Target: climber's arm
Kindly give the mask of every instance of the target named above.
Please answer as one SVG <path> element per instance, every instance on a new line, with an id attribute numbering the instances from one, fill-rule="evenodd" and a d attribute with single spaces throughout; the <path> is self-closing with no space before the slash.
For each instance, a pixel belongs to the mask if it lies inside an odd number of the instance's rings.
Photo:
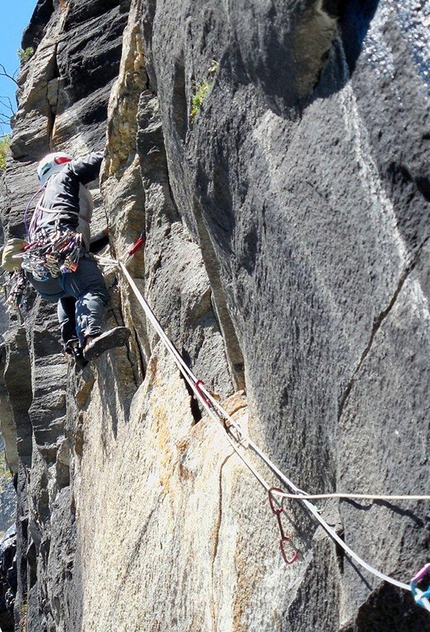
<path id="1" fill-rule="evenodd" d="M 71 170 L 78 178 L 81 183 L 85 185 L 94 180 L 99 176 L 101 164 L 103 159 L 103 152 L 95 152 L 86 156 L 78 158 L 72 161 L 70 165 Z"/>

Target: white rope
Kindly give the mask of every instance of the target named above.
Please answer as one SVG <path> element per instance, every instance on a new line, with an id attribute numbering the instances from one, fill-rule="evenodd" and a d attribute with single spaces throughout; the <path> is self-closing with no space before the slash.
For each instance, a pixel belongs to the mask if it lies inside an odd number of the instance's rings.
<path id="1" fill-rule="evenodd" d="M 193 390 L 198 395 L 198 390 L 195 386 L 197 379 L 186 364 L 181 356 L 164 331 L 146 300 L 145 300 L 133 279 L 123 263 L 119 260 L 118 264 L 131 287 L 135 295 L 145 312 L 148 319 L 164 344 L 173 357 L 178 367 Z"/>
<path id="2" fill-rule="evenodd" d="M 430 496 L 426 495 L 381 495 L 332 492 L 334 493 L 312 494 L 305 493 L 308 500 L 337 499 L 363 500 L 382 501 L 430 501 Z M 276 490 L 273 492 L 283 498 L 293 500 L 301 500 L 300 496 L 296 494 L 290 494 Z"/>
<path id="3" fill-rule="evenodd" d="M 205 388 L 203 384 L 197 386 L 199 382 L 196 377 L 186 364 L 174 345 L 167 336 L 149 305 L 142 295 L 140 291 L 123 262 L 119 261 L 110 260 L 109 263 L 116 263 L 123 272 L 130 286 L 143 309 L 147 317 L 167 349 L 172 355 L 174 360 L 183 376 L 213 421 L 219 425 L 219 417 L 215 414 L 213 408 L 208 404 L 208 400 L 212 403 L 217 401 L 212 396 Z M 227 438 L 230 444 L 236 453 L 247 466 L 267 491 L 271 488 L 264 479 L 247 460 L 241 453 L 228 433 Z M 235 427 L 241 432 L 237 425 L 224 409 L 222 409 L 225 418 L 230 420 Z"/>
<path id="4" fill-rule="evenodd" d="M 277 467 L 244 432 L 242 429 L 196 377 L 185 363 L 182 357 L 165 333 L 152 310 L 140 291 L 124 264 L 120 261 L 105 258 L 99 261 L 103 264 L 114 264 L 119 266 L 149 320 L 165 346 L 172 356 L 185 379 L 211 418 L 219 424 L 222 418 L 227 424 L 227 437 L 234 450 L 266 490 L 278 494 L 282 497 L 301 501 L 331 538 L 359 565 L 378 578 L 404 590 L 411 591 L 410 586 L 391 577 L 379 571 L 366 562 L 353 551 L 339 536 L 336 532 L 321 516 L 316 506 L 309 499 L 336 498 L 360 498 L 384 500 L 429 500 L 429 496 L 380 496 L 356 494 L 327 494 L 309 495 L 298 487 L 280 471 Z M 291 494 L 280 492 L 272 488 L 245 457 L 234 443 L 230 435 L 242 446 L 244 442 L 255 452 L 268 467 L 287 487 L 295 492 Z M 237 438 L 231 433 L 232 429 L 238 434 Z"/>
<path id="5" fill-rule="evenodd" d="M 337 544 L 354 560 L 373 575 L 393 585 L 411 592 L 410 586 L 391 577 L 379 571 L 366 562 L 360 557 L 340 538 L 336 532 L 321 516 L 317 507 L 308 500 L 308 495 L 283 474 L 277 467 L 260 449 L 250 438 L 244 435 L 242 429 L 240 429 L 244 438 L 252 449 L 284 484 L 296 493 L 290 495 L 297 500 L 301 500 L 320 525 Z M 210 399 L 214 406 L 222 410 L 221 406 L 211 395 L 207 390 L 205 393 Z M 276 492 L 272 488 L 272 493 Z"/>

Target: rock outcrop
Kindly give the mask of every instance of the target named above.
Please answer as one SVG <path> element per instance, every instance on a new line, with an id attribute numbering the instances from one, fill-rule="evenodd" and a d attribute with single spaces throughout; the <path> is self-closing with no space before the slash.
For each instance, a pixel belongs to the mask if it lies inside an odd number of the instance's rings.
<path id="1" fill-rule="evenodd" d="M 308 0 L 263 3 L 177 0 L 39 0 L 22 42 L 36 52 L 22 67 L 10 157 L 2 181 L 2 222 L 5 238 L 23 235 L 27 202 L 36 189 L 35 162 L 53 148 L 77 154 L 104 148 L 105 158 L 96 198 L 95 231 L 109 225 L 112 255 L 119 258 L 143 231 L 147 242 L 127 267 L 184 360 L 267 455 L 300 489 L 316 493 L 336 491 L 377 494 L 429 494 L 427 393 L 429 388 L 430 323 L 429 312 L 429 163 L 430 1 Z M 106 323 L 127 325 L 134 333 L 128 347 L 110 351 L 78 375 L 61 353 L 54 309 L 30 293 L 26 312 L 10 314 L 2 353 L 1 410 L 10 466 L 17 480 L 17 588 L 14 630 L 85 632 L 180 630 L 205 632 L 414 631 L 430 629 L 429 614 L 415 605 L 411 593 L 379 579 L 353 563 L 297 502 L 287 502 L 281 519 L 285 535 L 300 553 L 295 564 L 284 564 L 279 548 L 280 530 L 265 489 L 233 449 L 226 432 L 195 399 L 120 270 L 107 275 L 111 300 Z M 318 505 L 322 515 L 351 548 L 376 568 L 405 584 L 428 559 L 430 516 L 428 502 L 327 500 Z M 269 487 L 281 484 L 244 442 L 242 452 Z"/>
<path id="2" fill-rule="evenodd" d="M 2 537 L 0 541 L 0 629 L 5 630 L 14 628 L 14 605 L 17 586 L 16 542 L 16 536 L 15 527 L 11 526 Z"/>

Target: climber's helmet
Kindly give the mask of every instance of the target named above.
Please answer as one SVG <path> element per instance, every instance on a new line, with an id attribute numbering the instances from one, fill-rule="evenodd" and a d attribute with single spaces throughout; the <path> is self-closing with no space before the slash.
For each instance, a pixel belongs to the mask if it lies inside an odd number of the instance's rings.
<path id="1" fill-rule="evenodd" d="M 40 161 L 38 165 L 37 172 L 40 182 L 44 185 L 47 181 L 53 174 L 57 173 L 63 169 L 65 165 L 73 159 L 71 156 L 65 153 L 58 152 L 49 154 Z"/>

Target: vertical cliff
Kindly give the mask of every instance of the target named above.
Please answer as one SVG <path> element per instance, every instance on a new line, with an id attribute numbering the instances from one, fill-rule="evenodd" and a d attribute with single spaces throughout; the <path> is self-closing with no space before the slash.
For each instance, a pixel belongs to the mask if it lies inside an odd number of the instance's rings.
<path id="1" fill-rule="evenodd" d="M 429 386 L 430 323 L 429 312 L 429 45 L 430 1 L 314 0 L 256 2 L 209 0 L 39 0 L 22 44 L 36 51 L 22 67 L 10 157 L 2 181 L 2 222 L 5 238 L 23 235 L 25 206 L 37 187 L 34 164 L 51 149 L 77 154 L 105 149 L 100 188 L 92 187 L 96 201 L 95 231 L 109 225 L 112 255 L 119 258 L 142 231 L 146 232 L 146 245 L 128 265 L 129 271 L 190 368 L 285 474 L 307 492 L 345 491 L 375 494 L 429 494 L 427 391 Z M 411 594 L 357 567 L 298 502 L 286 502 L 282 528 L 300 553 L 295 564 L 285 565 L 279 549 L 279 528 L 263 487 L 234 451 L 225 432 L 196 401 L 119 269 L 107 275 L 111 298 L 105 324 L 126 324 L 134 333 L 128 347 L 109 352 L 77 375 L 61 352 L 54 308 L 30 293 L 26 312 L 10 314 L 2 357 L 1 422 L 17 484 L 18 586 L 14 613 L 16 630 L 86 632 L 179 630 L 205 632 L 414 631 L 430 629 L 428 613 L 414 605 Z M 428 560 L 430 518 L 428 502 L 326 500 L 317 504 L 323 517 L 356 553 L 383 572 L 404 583 Z M 281 483 L 245 445 L 241 449 L 258 473 L 274 487 Z"/>

